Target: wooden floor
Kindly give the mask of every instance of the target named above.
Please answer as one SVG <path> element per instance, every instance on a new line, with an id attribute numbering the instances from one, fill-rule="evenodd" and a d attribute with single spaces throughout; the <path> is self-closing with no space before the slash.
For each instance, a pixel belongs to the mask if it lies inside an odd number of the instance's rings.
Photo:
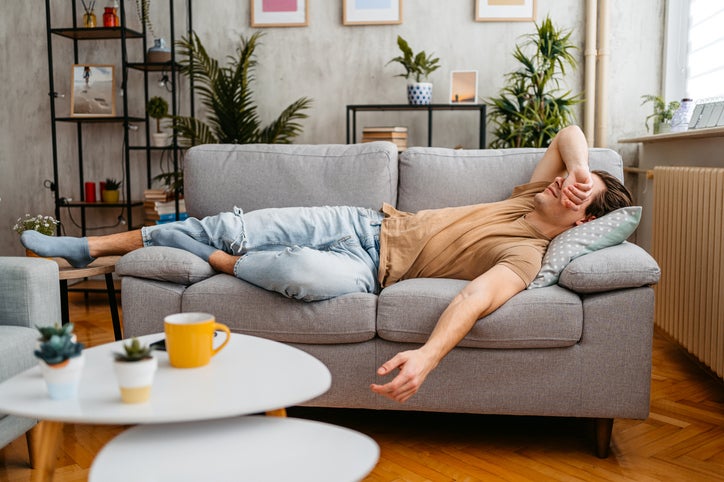
<path id="1" fill-rule="evenodd" d="M 697 365 L 675 344 L 657 331 L 654 341 L 651 414 L 647 420 L 616 420 L 613 428 L 612 453 L 607 460 L 593 456 L 593 428 L 584 420 L 554 418 L 493 416 L 292 408 L 288 415 L 320 420 L 352 428 L 372 436 L 382 448 L 378 465 L 365 481 L 638 481 L 724 481 L 724 384 Z M 124 427 L 67 424 L 54 478 L 57 482 L 85 481 L 94 456 L 106 442 L 122 431 Z M 110 317 L 104 295 L 91 294 L 86 305 L 83 294 L 71 292 L 71 317 L 80 340 L 90 346 L 113 341 Z M 0 451 L 0 481 L 31 481 L 25 437 L 21 437 Z M 134 467 L 133 472 L 142 473 L 142 467 Z"/>

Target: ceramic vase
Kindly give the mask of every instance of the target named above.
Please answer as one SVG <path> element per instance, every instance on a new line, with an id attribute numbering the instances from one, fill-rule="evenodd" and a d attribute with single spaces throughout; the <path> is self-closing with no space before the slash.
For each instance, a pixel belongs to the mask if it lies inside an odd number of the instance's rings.
<path id="1" fill-rule="evenodd" d="M 82 352 L 79 356 L 71 358 L 61 363 L 53 365 L 49 365 L 41 360 L 39 362 L 42 374 L 46 382 L 48 393 L 51 399 L 60 400 L 75 399 L 77 395 L 83 368 L 85 361 L 85 356 Z"/>
<path id="2" fill-rule="evenodd" d="M 163 63 L 171 61 L 171 51 L 169 47 L 168 48 L 165 41 L 162 37 L 154 40 L 154 45 L 148 49 L 147 54 L 147 62 L 152 63 Z"/>
<path id="3" fill-rule="evenodd" d="M 118 383 L 121 395 L 121 400 L 125 403 L 142 403 L 150 400 L 151 389 L 155 373 L 157 369 L 157 360 L 154 356 L 150 358 L 132 362 L 116 360 L 114 363 L 114 369 Z"/>
<path id="4" fill-rule="evenodd" d="M 428 105 L 431 103 L 432 95 L 432 83 L 426 82 L 415 82 L 407 85 L 407 95 L 409 104 L 414 105 Z"/>

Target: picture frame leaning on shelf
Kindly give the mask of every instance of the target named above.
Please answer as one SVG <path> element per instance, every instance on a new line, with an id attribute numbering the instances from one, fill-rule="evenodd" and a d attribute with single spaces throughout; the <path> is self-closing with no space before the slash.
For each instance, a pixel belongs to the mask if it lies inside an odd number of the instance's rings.
<path id="1" fill-rule="evenodd" d="M 71 86 L 70 113 L 71 117 L 114 117 L 116 113 L 115 65 L 99 64 L 73 64 L 71 74 Z"/>

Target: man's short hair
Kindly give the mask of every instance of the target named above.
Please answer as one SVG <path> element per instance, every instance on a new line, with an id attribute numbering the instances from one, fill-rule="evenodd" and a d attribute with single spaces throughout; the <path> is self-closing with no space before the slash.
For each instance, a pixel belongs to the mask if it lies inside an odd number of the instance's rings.
<path id="1" fill-rule="evenodd" d="M 632 194 L 616 177 L 605 171 L 595 170 L 591 173 L 598 175 L 607 188 L 602 193 L 595 197 L 586 209 L 586 216 L 601 217 L 610 212 L 620 208 L 631 206 L 633 202 Z"/>

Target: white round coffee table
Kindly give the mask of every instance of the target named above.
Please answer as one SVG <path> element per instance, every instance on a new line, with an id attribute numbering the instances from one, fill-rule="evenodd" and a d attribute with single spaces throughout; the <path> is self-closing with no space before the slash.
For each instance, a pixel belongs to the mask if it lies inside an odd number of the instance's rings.
<path id="1" fill-rule="evenodd" d="M 291 418 L 249 416 L 245 417 L 195 422 L 157 425 L 139 425 L 122 433 L 106 445 L 97 456 L 91 468 L 89 482 L 124 482 L 128 480 L 130 467 L 136 467 L 145 480 L 159 482 L 209 481 L 222 482 L 253 481 L 338 482 L 362 480 L 374 467 L 379 457 L 379 447 L 370 437 L 351 430 L 320 422 Z"/>

